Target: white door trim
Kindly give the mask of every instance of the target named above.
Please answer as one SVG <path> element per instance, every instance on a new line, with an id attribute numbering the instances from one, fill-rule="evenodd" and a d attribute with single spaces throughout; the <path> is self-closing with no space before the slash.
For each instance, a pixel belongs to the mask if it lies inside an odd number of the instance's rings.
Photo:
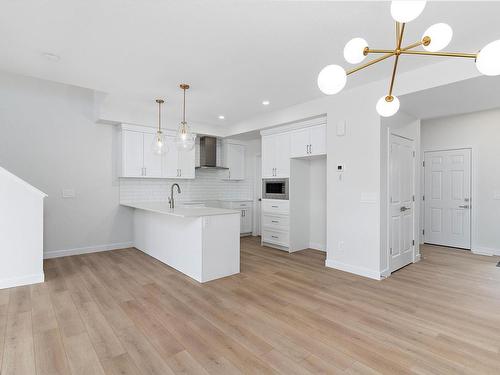
<path id="1" fill-rule="evenodd" d="M 391 240 L 390 235 L 391 215 L 390 206 L 391 200 L 390 193 L 390 184 L 391 180 L 390 167 L 391 157 L 390 148 L 391 136 L 394 136 L 414 142 L 414 147 L 416 147 L 418 143 L 414 139 L 394 133 L 388 128 L 387 137 L 387 155 L 386 166 L 387 170 L 386 177 L 386 212 L 386 250 L 387 268 L 380 273 L 384 277 L 388 277 L 391 273 L 391 256 L 390 252 Z M 420 217 L 416 215 L 418 200 L 416 196 L 413 209 L 413 227 L 415 244 L 413 247 L 413 263 L 420 261 L 420 251 L 416 249 L 419 245 L 418 237 L 419 237 L 415 231 L 421 225 L 416 221 L 420 222 Z M 413 180 L 413 194 L 415 195 L 418 189 L 417 184 L 418 181 L 416 177 L 420 161 L 418 157 L 414 157 Z M 418 155 L 418 150 L 414 149 L 414 152 Z M 421 214 L 419 209 L 419 216 Z"/>
<path id="2" fill-rule="evenodd" d="M 478 191 L 477 186 L 478 181 L 475 164 L 477 159 L 473 145 L 463 146 L 424 149 L 422 153 L 422 161 L 425 161 L 425 153 L 445 151 L 464 150 L 469 149 L 471 152 L 471 165 L 470 163 L 471 184 L 470 188 L 471 202 L 470 239 L 470 250 L 474 253 L 484 255 L 485 253 L 483 249 L 477 245 L 477 235 L 478 231 L 477 224 L 477 212 L 475 202 L 477 202 L 479 197 L 477 194 Z M 425 203 L 420 196 L 421 208 L 421 212 L 422 218 L 420 231 L 421 243 L 425 243 L 425 235 L 421 235 L 425 227 Z M 425 195 L 425 168 L 421 162 L 420 168 L 421 172 L 421 177 L 422 195 Z"/>

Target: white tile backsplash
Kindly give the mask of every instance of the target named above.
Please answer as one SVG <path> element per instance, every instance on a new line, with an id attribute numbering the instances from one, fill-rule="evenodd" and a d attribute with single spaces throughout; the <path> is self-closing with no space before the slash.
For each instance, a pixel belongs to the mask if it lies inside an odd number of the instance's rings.
<path id="1" fill-rule="evenodd" d="M 176 194 L 176 201 L 206 201 L 228 199 L 246 199 L 253 200 L 253 193 L 254 185 L 252 180 L 248 178 L 240 181 L 232 181 L 222 180 L 222 176 L 227 172 L 220 170 L 196 169 L 196 179 L 158 179 L 124 178 L 120 178 L 120 202 L 136 202 L 159 201 L 167 201 L 170 194 L 170 186 L 174 183 L 178 183 L 181 189 L 181 194 Z"/>

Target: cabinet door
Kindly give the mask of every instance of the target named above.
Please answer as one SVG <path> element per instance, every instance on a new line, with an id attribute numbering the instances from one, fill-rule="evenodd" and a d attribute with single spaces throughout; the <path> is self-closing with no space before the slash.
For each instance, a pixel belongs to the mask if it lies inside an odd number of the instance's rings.
<path id="1" fill-rule="evenodd" d="M 155 138 L 155 134 L 148 133 L 144 133 L 143 136 L 144 172 L 146 177 L 162 177 L 162 155 L 155 154 L 152 150 L 152 144 Z"/>
<path id="2" fill-rule="evenodd" d="M 171 178 L 175 178 L 179 177 L 179 152 L 178 152 L 174 137 L 166 137 L 166 141 L 167 151 L 163 156 L 162 171 L 162 177 Z"/>
<path id="3" fill-rule="evenodd" d="M 195 148 L 192 150 L 188 151 L 182 150 L 184 151 L 179 151 L 178 160 L 179 158 L 179 164 L 178 162 L 180 175 L 179 177 L 189 179 L 195 179 Z"/>
<path id="4" fill-rule="evenodd" d="M 262 178 L 270 178 L 274 177 L 275 159 L 276 152 L 275 148 L 276 140 L 276 136 L 274 135 L 262 136 Z"/>
<path id="5" fill-rule="evenodd" d="M 276 135 L 275 146 L 275 177 L 285 178 L 290 176 L 290 133 L 285 133 Z"/>
<path id="6" fill-rule="evenodd" d="M 123 130 L 122 133 L 122 170 L 121 177 L 142 177 L 143 175 L 144 160 L 143 133 L 132 131 Z"/>
<path id="7" fill-rule="evenodd" d="M 310 128 L 310 151 L 311 155 L 326 155 L 326 138 L 327 134 L 326 133 L 327 129 L 326 128 L 326 124 L 322 125 L 314 126 Z"/>
<path id="8" fill-rule="evenodd" d="M 225 155 L 224 157 L 226 161 L 225 166 L 229 168 L 228 175 L 228 179 L 233 180 L 244 180 L 245 158 L 245 146 L 237 144 L 227 143 L 225 150 Z"/>
<path id="9" fill-rule="evenodd" d="M 298 130 L 291 132 L 290 137 L 290 157 L 300 157 L 309 156 L 310 134 L 309 128 Z"/>
<path id="10" fill-rule="evenodd" d="M 241 220 L 240 233 L 248 233 L 252 232 L 252 213 L 251 209 L 242 209 L 241 212 Z"/>

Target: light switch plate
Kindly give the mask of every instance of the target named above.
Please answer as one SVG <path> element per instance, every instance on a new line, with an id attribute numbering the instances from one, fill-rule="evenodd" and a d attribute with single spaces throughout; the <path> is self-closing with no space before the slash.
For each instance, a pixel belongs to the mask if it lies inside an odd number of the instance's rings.
<path id="1" fill-rule="evenodd" d="M 74 198 L 76 195 L 75 189 L 71 188 L 64 188 L 66 189 L 62 189 L 62 197 L 65 198 Z"/>
<path id="2" fill-rule="evenodd" d="M 339 136 L 344 136 L 346 132 L 346 121 L 344 120 L 340 120 L 342 121 L 337 122 L 336 131 L 336 135 Z"/>

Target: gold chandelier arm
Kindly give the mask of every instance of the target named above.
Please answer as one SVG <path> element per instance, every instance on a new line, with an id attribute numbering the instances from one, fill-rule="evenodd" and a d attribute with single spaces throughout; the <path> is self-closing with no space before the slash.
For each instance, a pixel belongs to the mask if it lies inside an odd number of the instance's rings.
<path id="1" fill-rule="evenodd" d="M 413 51 L 401 50 L 401 54 L 418 55 L 438 56 L 445 57 L 451 57 L 472 58 L 477 58 L 477 54 L 466 53 L 444 52 L 439 52 L 417 51 Z"/>
<path id="2" fill-rule="evenodd" d="M 397 52 L 395 50 L 387 49 L 372 49 L 368 48 L 366 49 L 365 50 L 365 54 L 373 53 L 377 53 L 377 54 L 381 53 L 384 54 L 393 53 Z"/>
<path id="3" fill-rule="evenodd" d="M 346 72 L 346 75 L 349 75 L 367 67 L 375 64 L 386 59 L 395 55 L 395 51 L 390 51 L 390 52 L 376 59 L 372 60 L 353 69 Z"/>
<path id="4" fill-rule="evenodd" d="M 397 20 L 395 24 L 396 36 L 396 46 L 398 42 L 399 41 L 401 29 L 400 28 L 400 24 Z"/>
<path id="5" fill-rule="evenodd" d="M 401 46 L 405 28 L 405 23 L 402 23 L 398 42 L 396 50 L 396 56 L 393 69 L 391 80 L 388 97 L 391 97 L 394 85 L 395 77 L 397 69 L 400 53 Z"/>

